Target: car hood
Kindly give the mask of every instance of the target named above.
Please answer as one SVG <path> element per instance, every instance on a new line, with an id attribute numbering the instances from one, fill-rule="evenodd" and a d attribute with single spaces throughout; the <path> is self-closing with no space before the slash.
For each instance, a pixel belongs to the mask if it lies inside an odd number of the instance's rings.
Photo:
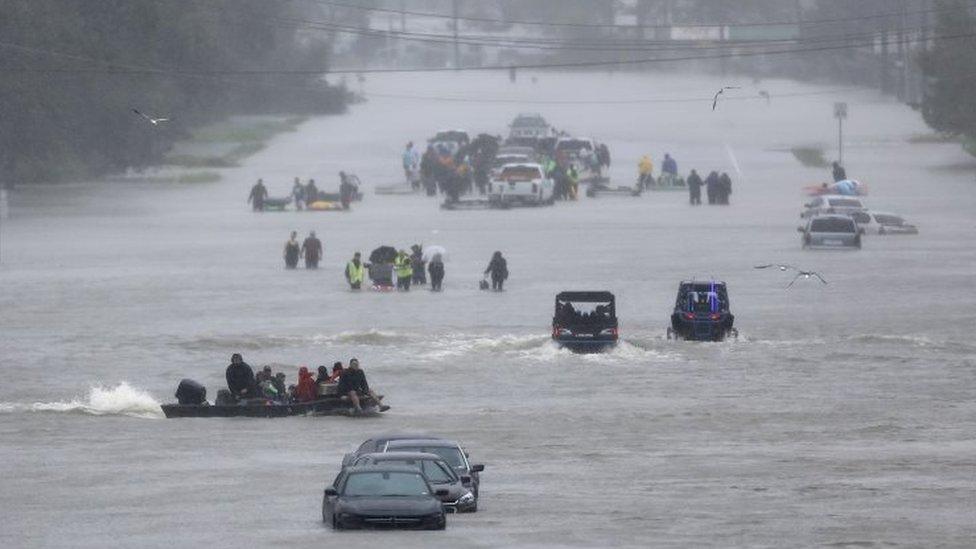
<path id="1" fill-rule="evenodd" d="M 362 515 L 407 515 L 432 514 L 441 511 L 441 503 L 437 498 L 426 496 L 418 496 L 416 497 L 365 497 L 343 498 L 337 507 L 337 511 L 347 513 Z"/>

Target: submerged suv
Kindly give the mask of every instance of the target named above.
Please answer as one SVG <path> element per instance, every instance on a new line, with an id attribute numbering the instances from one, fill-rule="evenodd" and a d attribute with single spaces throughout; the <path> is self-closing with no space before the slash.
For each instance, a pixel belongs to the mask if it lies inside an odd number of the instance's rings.
<path id="1" fill-rule="evenodd" d="M 852 217 L 848 215 L 819 215 L 810 218 L 805 226 L 796 228 L 801 234 L 801 241 L 803 249 L 816 248 L 839 248 L 860 249 L 862 231 Z"/>

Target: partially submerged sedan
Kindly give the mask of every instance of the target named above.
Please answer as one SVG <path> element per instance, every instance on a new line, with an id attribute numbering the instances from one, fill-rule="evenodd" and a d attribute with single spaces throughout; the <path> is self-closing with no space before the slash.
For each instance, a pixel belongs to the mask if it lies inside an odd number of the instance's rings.
<path id="1" fill-rule="evenodd" d="M 796 228 L 801 234 L 801 241 L 803 249 L 821 248 L 860 249 L 862 231 L 850 215 L 818 215 L 810 218 L 805 226 Z"/>
<path id="2" fill-rule="evenodd" d="M 439 498 L 448 493 L 445 489 L 435 490 L 422 472 L 412 467 L 382 465 L 344 468 L 339 474 L 332 485 L 325 489 L 323 498 L 322 519 L 336 530 L 367 528 L 406 528 L 440 530 L 446 528 L 446 515 Z"/>
<path id="3" fill-rule="evenodd" d="M 454 472 L 461 478 L 463 484 L 473 495 L 475 499 L 475 507 L 471 510 L 476 510 L 480 491 L 480 474 L 484 469 L 484 464 L 473 464 L 469 462 L 468 453 L 455 441 L 440 439 L 408 440 L 401 439 L 388 441 L 381 451 L 386 452 L 417 452 L 434 454 L 440 457 L 453 468 Z"/>
<path id="4" fill-rule="evenodd" d="M 354 461 L 353 466 L 370 465 L 391 465 L 417 468 L 426 476 L 430 484 L 437 490 L 447 490 L 447 493 L 440 497 L 445 510 L 449 512 L 472 512 L 477 511 L 477 502 L 473 494 L 464 484 L 471 484 L 470 477 L 458 475 L 451 466 L 436 454 L 416 452 L 403 452 L 396 451 L 383 453 L 371 453 L 360 456 Z"/>
<path id="5" fill-rule="evenodd" d="M 863 212 L 857 212 L 850 214 L 864 234 L 891 235 L 915 235 L 919 232 L 916 225 L 907 223 L 904 218 L 896 214 L 868 210 Z"/>

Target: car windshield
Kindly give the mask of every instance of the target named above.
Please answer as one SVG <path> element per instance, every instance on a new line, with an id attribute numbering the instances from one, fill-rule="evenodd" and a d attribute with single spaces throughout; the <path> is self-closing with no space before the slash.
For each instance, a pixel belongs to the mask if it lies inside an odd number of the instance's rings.
<path id="1" fill-rule="evenodd" d="M 903 219 L 895 215 L 875 214 L 874 217 L 878 224 L 892 226 L 901 226 L 905 223 Z"/>
<path id="2" fill-rule="evenodd" d="M 420 460 L 412 459 L 398 459 L 394 460 L 382 460 L 382 463 L 401 466 L 415 467 L 421 470 L 432 483 L 439 484 L 454 482 L 457 478 L 453 471 L 446 465 L 432 459 L 424 459 Z"/>
<path id="3" fill-rule="evenodd" d="M 833 198 L 828 200 L 831 207 L 854 208 L 861 208 L 862 206 L 859 200 L 855 199 L 847 198 Z"/>
<path id="4" fill-rule="evenodd" d="M 359 472 L 350 474 L 345 483 L 343 495 L 353 497 L 376 496 L 393 496 L 397 497 L 424 496 L 430 495 L 428 486 L 420 473 L 404 472 L 385 472 Z"/>
<path id="5" fill-rule="evenodd" d="M 833 233 L 855 233 L 855 224 L 853 220 L 837 217 L 835 218 L 828 218 L 814 219 L 811 223 L 810 232 Z"/>
<path id="6" fill-rule="evenodd" d="M 529 166 L 512 166 L 503 168 L 499 177 L 507 181 L 531 181 L 535 179 L 539 179 L 543 176 L 538 168 Z"/>
<path id="7" fill-rule="evenodd" d="M 431 453 L 439 456 L 452 467 L 456 470 L 466 470 L 466 466 L 464 458 L 459 449 L 455 447 L 440 446 L 432 447 L 414 446 L 416 447 L 398 447 L 390 449 L 392 451 L 416 452 L 423 453 Z"/>

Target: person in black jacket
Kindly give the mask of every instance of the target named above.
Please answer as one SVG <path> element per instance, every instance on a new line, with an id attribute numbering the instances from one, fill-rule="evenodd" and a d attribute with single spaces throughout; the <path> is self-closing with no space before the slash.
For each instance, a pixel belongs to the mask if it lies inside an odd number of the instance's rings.
<path id="1" fill-rule="evenodd" d="M 729 175 L 724 171 L 719 178 L 719 182 L 717 202 L 718 204 L 725 205 L 729 205 L 729 197 L 732 192 L 732 181 Z"/>
<path id="2" fill-rule="evenodd" d="M 445 275 L 445 269 L 442 256 L 439 253 L 434 255 L 428 265 L 428 269 L 431 281 L 431 289 L 434 291 L 441 291 L 442 287 L 442 282 Z"/>
<path id="3" fill-rule="evenodd" d="M 495 251 L 484 273 L 486 275 L 490 274 L 492 283 L 492 289 L 496 291 L 503 291 L 503 285 L 509 274 L 507 267 L 507 262 L 500 251 Z"/>
<path id="4" fill-rule="evenodd" d="M 835 161 L 832 165 L 832 173 L 835 183 L 847 179 L 846 171 L 845 168 Z"/>
<path id="5" fill-rule="evenodd" d="M 692 169 L 687 179 L 687 185 L 689 190 L 690 202 L 691 205 L 701 205 L 701 188 L 704 183 L 696 170 Z"/>
<path id="6" fill-rule="evenodd" d="M 228 387 L 232 395 L 236 398 L 248 398 L 254 395 L 255 379 L 253 371 L 249 365 L 243 361 L 241 354 L 237 353 L 232 354 L 231 363 L 227 368 L 225 374 Z"/>
<path id="7" fill-rule="evenodd" d="M 380 406 L 380 411 L 384 411 L 390 407 L 379 404 L 383 397 L 382 395 L 378 395 L 371 390 L 366 379 L 365 373 L 359 368 L 359 362 L 357 358 L 352 358 L 349 362 L 349 366 L 343 372 L 339 380 L 337 388 L 337 393 L 343 396 L 347 396 L 352 403 L 357 413 L 362 412 L 362 408 L 360 402 L 360 397 L 365 396 L 371 397 L 374 402 Z"/>
<path id="8" fill-rule="evenodd" d="M 710 205 L 716 204 L 719 194 L 720 183 L 718 173 L 714 171 L 712 171 L 705 180 L 707 200 Z"/>

